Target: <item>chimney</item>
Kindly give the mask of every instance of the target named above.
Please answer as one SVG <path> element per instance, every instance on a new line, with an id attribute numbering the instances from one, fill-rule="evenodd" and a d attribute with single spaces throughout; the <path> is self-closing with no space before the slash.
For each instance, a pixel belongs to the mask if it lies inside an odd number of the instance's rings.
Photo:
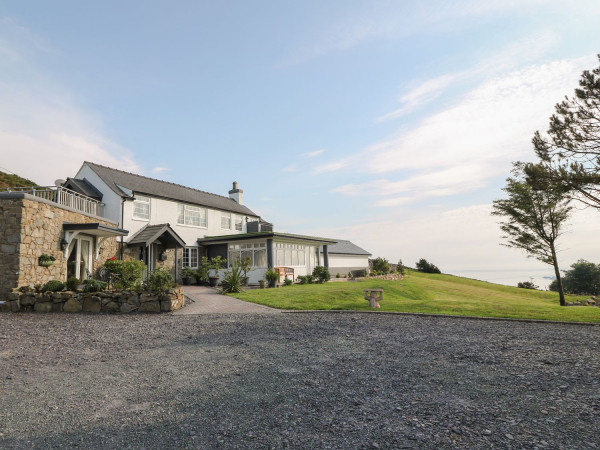
<path id="1" fill-rule="evenodd" d="M 233 199 L 234 200 L 241 205 L 242 203 L 243 205 L 243 190 L 239 189 L 238 190 L 238 185 L 237 181 L 234 181 L 232 190 L 229 191 L 229 198 Z"/>

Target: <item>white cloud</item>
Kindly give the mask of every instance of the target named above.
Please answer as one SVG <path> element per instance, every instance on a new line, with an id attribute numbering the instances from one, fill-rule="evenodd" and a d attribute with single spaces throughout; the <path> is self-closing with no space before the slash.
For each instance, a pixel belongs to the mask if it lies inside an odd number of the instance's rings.
<path id="1" fill-rule="evenodd" d="M 511 161 L 532 159 L 531 139 L 535 130 L 545 130 L 555 103 L 574 90 L 582 69 L 592 67 L 596 58 L 591 56 L 536 65 L 493 78 L 474 88 L 454 105 L 425 119 L 412 129 L 372 145 L 360 154 L 338 162 L 336 168 L 348 167 L 380 177 L 377 181 L 340 186 L 333 191 L 343 194 L 377 196 L 376 206 L 399 205 L 403 200 L 387 199 L 401 193 L 401 197 L 416 198 L 453 195 L 471 192 L 484 187 L 491 178 L 508 173 Z"/>
<path id="2" fill-rule="evenodd" d="M 323 149 L 319 149 L 314 151 L 300 154 L 299 156 L 302 158 L 304 158 L 309 159 L 314 158 L 324 153 L 326 151 Z"/>
<path id="3" fill-rule="evenodd" d="M 379 117 L 374 121 L 381 122 L 401 117 L 426 104 L 438 98 L 446 90 L 453 85 L 467 82 L 474 83 L 478 80 L 488 79 L 513 70 L 527 62 L 538 59 L 558 42 L 558 38 L 552 30 L 547 30 L 518 40 L 508 45 L 491 56 L 485 58 L 469 69 L 453 73 L 444 74 L 425 81 L 420 81 L 400 97 L 401 107 Z"/>
<path id="4" fill-rule="evenodd" d="M 565 8 L 572 7 L 559 0 L 503 0 L 482 2 L 477 0 L 468 0 L 449 2 L 441 0 L 434 2 L 400 2 L 391 0 L 374 3 L 368 2 L 363 6 L 352 9 L 347 7 L 345 16 L 331 18 L 327 23 L 327 27 L 307 34 L 308 41 L 300 45 L 285 58 L 283 65 L 298 64 L 336 52 L 344 51 L 372 41 L 387 39 L 400 39 L 422 34 L 429 35 L 453 33 L 471 26 L 476 16 L 479 21 L 489 18 L 496 18 L 500 15 L 515 12 L 519 14 L 558 13 Z M 579 2 L 579 8 L 595 8 L 594 2 L 587 0 Z"/>
<path id="5" fill-rule="evenodd" d="M 156 167 L 155 167 L 150 171 L 153 173 L 162 173 L 167 172 L 172 170 L 171 168 L 158 166 Z"/>
<path id="6" fill-rule="evenodd" d="M 425 81 L 399 98 L 403 106 L 396 110 L 386 114 L 376 119 L 376 122 L 381 122 L 400 117 L 408 113 L 414 109 L 437 98 L 444 89 L 460 78 L 461 74 L 447 74 Z"/>
<path id="7" fill-rule="evenodd" d="M 336 161 L 338 162 L 334 162 L 317 166 L 313 170 L 313 174 L 319 174 L 323 173 L 336 171 L 341 169 L 346 166 L 346 162 L 342 161 Z"/>
<path id="8" fill-rule="evenodd" d="M 68 90 L 43 75 L 43 70 L 36 66 L 36 56 L 43 52 L 49 52 L 41 40 L 14 22 L 3 19 L 0 35 L 0 46 L 2 53 L 11 55 L 9 59 L 0 58 L 0 155 L 4 166 L 13 172 L 44 185 L 52 184 L 55 179 L 74 175 L 84 160 L 88 160 L 133 171 L 139 171 L 138 165 L 134 162 L 131 152 L 106 138 L 97 119 L 82 109 L 72 100 L 73 96 Z"/>

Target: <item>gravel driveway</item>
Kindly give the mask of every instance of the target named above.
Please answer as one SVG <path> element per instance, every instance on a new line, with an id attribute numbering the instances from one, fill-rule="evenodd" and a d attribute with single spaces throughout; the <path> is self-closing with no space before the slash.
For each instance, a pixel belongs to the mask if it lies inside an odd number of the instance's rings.
<path id="1" fill-rule="evenodd" d="M 600 327 L 386 315 L 314 313 L 308 314 L 181 316 L 165 315 L 130 315 L 0 314 L 0 448 L 288 448 L 597 448 L 600 435 Z"/>

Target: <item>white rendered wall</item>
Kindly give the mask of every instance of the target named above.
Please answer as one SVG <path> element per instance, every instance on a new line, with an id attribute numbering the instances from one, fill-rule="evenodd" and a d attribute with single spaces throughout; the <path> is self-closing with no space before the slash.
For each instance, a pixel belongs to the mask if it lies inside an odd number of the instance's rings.
<path id="1" fill-rule="evenodd" d="M 158 198 L 150 197 L 150 219 L 146 220 L 138 219 L 133 217 L 133 201 L 126 201 L 124 204 L 124 228 L 129 230 L 129 238 L 147 224 L 151 225 L 168 223 L 174 230 L 185 242 L 187 246 L 197 246 L 197 239 L 207 236 L 213 236 L 231 234 L 240 234 L 246 232 L 246 224 L 245 215 L 236 214 L 243 218 L 242 223 L 242 231 L 235 230 L 235 213 L 231 213 L 232 217 L 231 222 L 231 229 L 221 229 L 221 211 L 207 208 L 207 227 L 199 227 L 187 225 L 182 225 L 177 223 L 178 215 L 178 202 Z"/>
<path id="2" fill-rule="evenodd" d="M 105 204 L 104 211 L 104 215 L 106 218 L 119 224 L 119 228 L 128 229 L 123 226 L 121 219 L 121 197 L 106 185 L 102 179 L 88 166 L 84 164 L 75 176 L 78 179 L 86 179 L 103 194 L 102 202 Z"/>
<path id="3" fill-rule="evenodd" d="M 368 262 L 368 256 L 346 255 L 328 254 L 329 262 L 329 268 L 338 267 L 356 267 L 368 269 L 369 265 Z"/>

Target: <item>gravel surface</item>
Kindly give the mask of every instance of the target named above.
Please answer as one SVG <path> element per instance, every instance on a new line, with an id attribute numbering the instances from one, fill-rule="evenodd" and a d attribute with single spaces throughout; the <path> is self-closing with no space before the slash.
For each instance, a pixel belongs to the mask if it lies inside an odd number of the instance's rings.
<path id="1" fill-rule="evenodd" d="M 312 313 L 308 314 L 188 316 L 158 315 L 132 315 L 0 314 L 0 448 L 309 448 L 597 448 L 600 444 L 600 327 L 388 315 Z"/>

